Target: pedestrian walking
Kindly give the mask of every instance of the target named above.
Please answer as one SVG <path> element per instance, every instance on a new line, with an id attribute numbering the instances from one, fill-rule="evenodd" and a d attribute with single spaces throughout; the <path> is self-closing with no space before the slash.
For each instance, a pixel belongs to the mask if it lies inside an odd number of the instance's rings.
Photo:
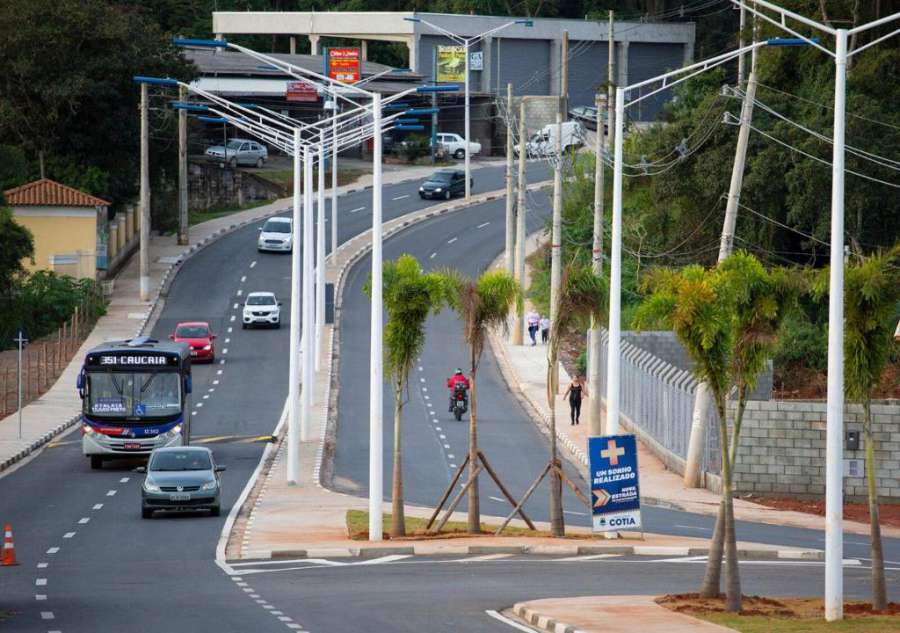
<path id="1" fill-rule="evenodd" d="M 536 337 L 540 324 L 540 316 L 536 311 L 531 311 L 527 316 L 527 323 L 529 335 L 533 346 L 536 346 Z"/>
<path id="2" fill-rule="evenodd" d="M 570 425 L 578 425 L 580 422 L 580 415 L 582 398 L 588 398 L 587 391 L 580 377 L 576 375 L 567 388 L 563 397 L 568 399 L 570 407 Z"/>
<path id="3" fill-rule="evenodd" d="M 541 339 L 543 344 L 547 344 L 549 340 L 550 332 L 550 320 L 547 316 L 543 316 L 540 320 L 539 324 L 541 333 Z"/>

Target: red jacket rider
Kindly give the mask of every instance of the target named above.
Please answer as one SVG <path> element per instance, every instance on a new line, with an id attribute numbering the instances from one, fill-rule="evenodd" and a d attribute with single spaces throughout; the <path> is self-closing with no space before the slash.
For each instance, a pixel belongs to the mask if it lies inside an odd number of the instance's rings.
<path id="1" fill-rule="evenodd" d="M 447 387 L 452 391 L 454 390 L 457 383 L 461 383 L 465 385 L 466 390 L 470 390 L 470 382 L 463 373 L 461 369 L 457 369 L 454 375 L 447 380 Z"/>

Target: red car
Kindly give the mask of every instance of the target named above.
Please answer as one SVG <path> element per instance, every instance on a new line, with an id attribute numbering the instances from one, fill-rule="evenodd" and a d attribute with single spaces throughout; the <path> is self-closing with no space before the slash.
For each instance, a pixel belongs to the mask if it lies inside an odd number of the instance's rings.
<path id="1" fill-rule="evenodd" d="M 189 345 L 191 352 L 191 357 L 193 361 L 204 361 L 213 362 L 215 358 L 215 352 L 213 340 L 217 337 L 211 332 L 208 322 L 195 321 L 193 322 L 183 322 L 176 325 L 175 332 L 168 337 L 175 342 L 182 342 Z"/>

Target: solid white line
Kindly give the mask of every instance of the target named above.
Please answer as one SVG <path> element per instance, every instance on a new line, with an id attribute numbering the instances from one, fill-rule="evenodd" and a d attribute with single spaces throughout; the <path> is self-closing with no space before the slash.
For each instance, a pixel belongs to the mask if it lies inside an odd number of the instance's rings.
<path id="1" fill-rule="evenodd" d="M 48 554 L 54 554 L 58 552 L 60 548 L 58 547 L 51 547 L 45 552 Z"/>
<path id="2" fill-rule="evenodd" d="M 563 510 L 563 513 L 566 514 L 577 516 L 589 516 L 587 515 L 589 514 L 580 512 L 574 511 Z"/>
<path id="3" fill-rule="evenodd" d="M 512 556 L 512 554 L 504 553 L 499 553 L 495 554 L 489 554 L 485 555 L 466 558 L 452 560 L 447 562 L 459 562 L 463 563 L 472 562 L 488 561 L 506 558 Z"/>
<path id="4" fill-rule="evenodd" d="M 458 237 L 454 237 L 447 241 L 449 242 L 446 243 L 451 244 L 458 240 Z"/>
<path id="5" fill-rule="evenodd" d="M 396 197 L 392 198 L 393 201 L 401 200 L 402 199 L 409 198 L 410 196 L 410 194 L 405 194 L 407 195 L 403 195 Z"/>
<path id="6" fill-rule="evenodd" d="M 83 517 L 77 522 L 80 524 L 87 524 L 90 520 L 90 518 L 88 517 Z"/>
<path id="7" fill-rule="evenodd" d="M 490 222 L 485 222 L 475 227 L 479 229 L 484 227 L 490 224 Z"/>
<path id="8" fill-rule="evenodd" d="M 555 559 L 554 563 L 555 562 L 578 562 L 595 560 L 599 560 L 609 558 L 618 557 L 622 555 L 616 554 L 596 554 L 594 555 L 587 555 L 570 557 Z"/>
<path id="9" fill-rule="evenodd" d="M 63 538 L 68 539 L 70 539 L 74 537 L 76 533 L 76 532 L 72 531 L 74 532 L 68 532 L 63 535 Z"/>
<path id="10" fill-rule="evenodd" d="M 123 477 L 119 479 L 120 483 L 126 483 L 129 481 L 129 477 Z"/>
<path id="11" fill-rule="evenodd" d="M 506 624 L 514 629 L 528 633 L 534 633 L 534 629 L 522 625 L 502 615 L 494 610 L 486 610 L 485 613 L 490 617 Z"/>
<path id="12" fill-rule="evenodd" d="M 710 528 L 699 526 L 691 526 L 675 524 L 673 527 L 677 528 L 693 530 L 702 531 L 710 531 Z"/>
<path id="13" fill-rule="evenodd" d="M 102 509 L 102 508 L 104 504 L 100 503 L 96 504 L 95 503 L 93 507 L 92 508 L 93 510 L 97 510 Z"/>

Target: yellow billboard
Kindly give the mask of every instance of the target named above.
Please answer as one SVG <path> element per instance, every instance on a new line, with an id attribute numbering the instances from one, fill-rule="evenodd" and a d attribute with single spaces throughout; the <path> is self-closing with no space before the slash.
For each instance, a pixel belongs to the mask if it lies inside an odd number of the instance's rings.
<path id="1" fill-rule="evenodd" d="M 438 46 L 437 57 L 437 65 L 436 82 L 465 82 L 465 47 L 461 46 Z"/>

